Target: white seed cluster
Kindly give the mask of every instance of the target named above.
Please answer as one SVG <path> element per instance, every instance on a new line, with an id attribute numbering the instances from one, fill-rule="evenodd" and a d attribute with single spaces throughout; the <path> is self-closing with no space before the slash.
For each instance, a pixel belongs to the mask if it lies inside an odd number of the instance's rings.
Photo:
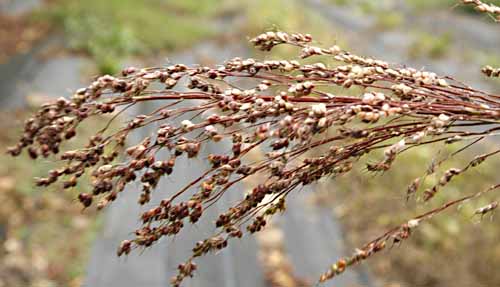
<path id="1" fill-rule="evenodd" d="M 305 81 L 305 82 L 293 84 L 289 87 L 288 92 L 293 95 L 296 96 L 300 96 L 309 95 L 312 91 L 314 87 L 314 86 L 313 82 L 309 81 Z"/>
<path id="2" fill-rule="evenodd" d="M 187 131 L 191 131 L 194 127 L 195 126 L 191 121 L 187 120 L 184 120 L 181 122 L 181 126 L 183 130 Z"/>
<path id="3" fill-rule="evenodd" d="M 371 105 L 377 105 L 382 102 L 386 99 L 384 94 L 382 93 L 365 93 L 363 96 L 362 101 L 364 104 Z"/>
<path id="4" fill-rule="evenodd" d="M 400 84 L 398 84 L 391 86 L 391 88 L 395 93 L 396 95 L 401 96 L 406 96 L 410 94 L 413 90 L 414 89 L 402 83 Z"/>
<path id="5" fill-rule="evenodd" d="M 440 114 L 440 115 L 432 120 L 432 123 L 433 127 L 438 128 L 438 129 L 442 128 L 450 121 L 450 117 L 444 114 Z"/>
<path id="6" fill-rule="evenodd" d="M 321 104 L 314 105 L 311 107 L 313 115 L 317 117 L 323 117 L 326 113 L 327 112 L 326 105 L 323 103 L 319 103 Z"/>
<path id="7" fill-rule="evenodd" d="M 421 220 L 415 219 L 411 219 L 413 220 L 409 220 L 407 223 L 407 226 L 411 229 L 412 229 L 418 226 L 420 221 Z"/>

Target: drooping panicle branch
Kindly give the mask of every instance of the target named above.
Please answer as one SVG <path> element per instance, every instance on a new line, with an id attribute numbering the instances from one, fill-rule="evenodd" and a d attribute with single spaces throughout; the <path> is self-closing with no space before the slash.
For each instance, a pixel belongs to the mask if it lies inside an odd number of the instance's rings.
<path id="1" fill-rule="evenodd" d="M 142 227 L 136 230 L 133 238 L 123 241 L 118 250 L 118 255 L 129 254 L 133 249 L 148 247 L 162 238 L 177 235 L 188 224 L 197 223 L 209 208 L 235 185 L 251 177 L 260 177 L 260 182 L 236 204 L 219 215 L 215 222 L 216 234 L 197 243 L 186 263 L 179 265 L 178 275 L 172 278 L 172 285 L 177 286 L 197 269 L 194 258 L 226 248 L 228 240 L 261 231 L 270 217 L 285 210 L 287 197 L 298 187 L 310 184 L 326 177 L 335 177 L 350 172 L 355 164 L 363 161 L 368 171 L 381 172 L 389 170 L 400 155 L 410 149 L 433 143 L 450 144 L 494 136 L 500 129 L 500 96 L 471 88 L 453 79 L 427 71 L 391 64 L 381 60 L 358 56 L 335 46 L 325 48 L 314 46 L 311 35 L 268 32 L 250 40 L 257 48 L 267 52 L 279 45 L 295 46 L 299 51 L 298 59 L 264 60 L 233 58 L 216 67 L 176 65 L 143 69 L 126 68 L 119 77 L 101 76 L 86 88 L 78 90 L 69 101 L 63 98 L 44 106 L 26 122 L 23 135 L 17 145 L 8 150 L 15 157 L 25 149 L 32 158 L 58 156 L 62 164 L 49 172 L 47 177 L 37 179 L 38 186 L 47 186 L 61 181 L 64 188 L 73 188 L 85 173 L 92 176 L 92 192 L 79 194 L 78 199 L 86 207 L 94 205 L 101 209 L 115 201 L 130 183 L 141 182 L 140 205 L 148 202 L 161 179 L 173 173 L 181 157 L 203 159 L 208 165 L 205 171 L 141 215 Z M 86 146 L 77 150 L 61 151 L 61 144 L 75 136 L 78 126 L 85 123 L 88 118 L 106 114 L 113 115 L 109 121 L 124 122 L 117 130 L 108 124 L 91 138 Z M 328 279 L 353 263 L 383 248 L 379 240 L 351 259 L 337 263 L 321 280 Z M 125 111 L 144 102 L 156 103 L 153 111 L 126 119 Z M 461 174 L 467 168 L 446 170 L 436 190 L 425 193 L 428 200 L 453 177 Z M 130 136 L 134 131 L 154 127 L 154 131 L 139 142 L 132 142 Z M 406 238 L 419 218 L 392 232 L 402 238 Z M 203 154 L 205 147 L 214 142 L 230 146 L 213 154 Z M 382 150 L 379 161 L 366 161 L 364 156 Z M 248 154 L 259 149 L 266 152 L 264 158 L 252 159 Z M 325 57 L 335 63 L 314 62 L 315 56 Z M 312 155 L 313 150 L 325 150 L 319 155 Z M 416 182 L 411 189 L 414 194 L 419 187 Z M 245 87 L 237 83 L 245 81 Z"/>

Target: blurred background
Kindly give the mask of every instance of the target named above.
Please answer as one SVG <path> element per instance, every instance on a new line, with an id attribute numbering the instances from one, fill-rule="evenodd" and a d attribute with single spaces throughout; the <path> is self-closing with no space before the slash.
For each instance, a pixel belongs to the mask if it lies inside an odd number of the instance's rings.
<path id="1" fill-rule="evenodd" d="M 42 102 L 62 96 L 69 97 L 73 91 L 88 84 L 95 75 L 116 73 L 128 65 L 158 66 L 176 63 L 214 65 L 234 56 L 270 59 L 294 56 L 293 51 L 284 48 L 270 54 L 255 52 L 246 42 L 251 37 L 266 30 L 311 33 L 318 42 L 328 45 L 335 43 L 352 52 L 449 75 L 478 88 L 500 93 L 500 80 L 485 79 L 478 71 L 482 65 L 500 66 L 500 26 L 483 14 L 479 15 L 451 0 L 146 0 L 0 0 L 0 146 L 7 147 L 17 140 L 24 120 Z M 120 240 L 127 239 L 136 224 L 139 212 L 133 192 L 99 215 L 92 209 L 82 211 L 74 196 L 88 187 L 81 185 L 70 193 L 55 186 L 47 190 L 35 189 L 32 178 L 45 175 L 53 164 L 50 160 L 30 161 L 26 155 L 13 160 L 2 152 L 0 168 L 0 286 L 167 286 L 168 280 L 194 243 L 213 230 L 202 226 L 185 235 L 125 259 L 114 257 Z M 349 176 L 333 181 L 326 180 L 295 194 L 285 215 L 273 222 L 272 227 L 256 238 L 246 238 L 220 254 L 201 260 L 199 276 L 185 286 L 308 286 L 335 260 L 411 216 L 455 198 L 459 194 L 485 186 L 498 177 L 500 162 L 494 159 L 481 168 L 454 182 L 446 192 L 439 193 L 434 203 L 424 205 L 404 201 L 405 188 L 435 158 L 437 149 L 433 146 L 406 154 L 398 165 L 403 167 L 375 177 L 364 173 L 361 165 Z M 337 281 L 327 282 L 324 286 L 500 286 L 500 260 L 499 225 L 486 218 L 480 224 L 469 216 L 478 205 L 489 203 L 486 198 L 439 217 L 424 226 L 409 240 L 355 268 Z M 79 132 L 80 136 L 68 145 L 75 147 L 103 122 L 97 119 Z M 196 173 L 197 167 L 188 163 L 167 185 L 177 186 L 187 173 Z M 332 60 L 320 58 L 327 64 L 333 65 Z M 483 149 L 490 149 L 492 142 L 484 144 Z M 473 155 L 467 153 L 462 160 L 471 159 Z M 461 165 L 457 159 L 450 166 Z"/>

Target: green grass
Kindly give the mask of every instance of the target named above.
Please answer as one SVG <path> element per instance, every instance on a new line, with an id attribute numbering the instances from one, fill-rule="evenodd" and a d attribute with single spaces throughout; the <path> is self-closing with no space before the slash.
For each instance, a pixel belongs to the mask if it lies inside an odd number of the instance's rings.
<path id="1" fill-rule="evenodd" d="M 123 58 L 132 55 L 143 56 L 150 55 L 163 50 L 172 50 L 185 48 L 202 39 L 212 36 L 214 31 L 206 24 L 209 18 L 217 13 L 217 8 L 221 8 L 220 1 L 212 0 L 190 0 L 176 1 L 146 0 L 142 1 L 132 0 L 89 0 L 83 1 L 69 0 L 67 1 L 57 1 L 48 7 L 43 13 L 58 27 L 62 28 L 71 49 L 87 53 L 95 60 L 101 73 L 114 73 Z"/>
<path id="2" fill-rule="evenodd" d="M 265 30 L 278 29 L 294 32 L 301 32 L 314 34 L 318 39 L 326 39 L 330 42 L 335 34 L 321 17 L 310 12 L 298 1 L 272 0 L 257 0 L 244 3 L 232 0 L 185 0 L 181 1 L 147 0 L 143 1 L 129 0 L 110 0 L 106 1 L 96 0 L 81 1 L 73 0 L 57 0 L 42 13 L 56 26 L 62 28 L 71 49 L 89 54 L 95 61 L 101 73 L 116 74 L 119 63 L 125 58 L 131 56 L 144 56 L 153 55 L 160 51 L 169 51 L 187 48 L 200 41 L 212 37 L 219 32 L 230 32 L 230 30 L 216 31 L 209 25 L 211 19 L 226 12 L 237 11 L 245 15 L 248 19 L 243 30 L 244 35 L 252 36 Z"/>
<path id="3" fill-rule="evenodd" d="M 499 54 L 495 54 L 478 52 L 479 60 L 482 66 L 483 65 L 489 65 L 495 67 L 500 67 L 500 56 Z"/>
<path id="4" fill-rule="evenodd" d="M 264 30 L 281 30 L 289 32 L 294 32 L 309 33 L 319 37 L 329 34 L 332 35 L 331 31 L 329 31 L 328 23 L 324 21 L 321 16 L 313 13 L 303 4 L 298 1 L 276 0 L 255 0 L 252 4 L 247 6 L 245 11 L 248 17 L 248 32 L 253 34 L 260 33 Z"/>
<path id="5" fill-rule="evenodd" d="M 452 47 L 453 43 L 453 37 L 449 34 L 436 35 L 425 32 L 418 32 L 413 42 L 410 46 L 408 52 L 410 57 L 416 58 L 423 57 L 428 57 L 434 59 L 445 57 Z"/>
<path id="6" fill-rule="evenodd" d="M 382 29 L 392 29 L 396 28 L 404 23 L 404 18 L 403 14 L 396 11 L 383 11 L 385 12 L 380 12 L 376 13 L 377 18 L 376 19 L 376 25 Z"/>

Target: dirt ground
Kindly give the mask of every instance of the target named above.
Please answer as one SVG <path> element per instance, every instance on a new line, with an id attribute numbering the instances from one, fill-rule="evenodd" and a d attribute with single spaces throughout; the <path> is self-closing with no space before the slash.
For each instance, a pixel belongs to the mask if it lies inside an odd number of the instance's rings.
<path id="1" fill-rule="evenodd" d="M 35 188 L 33 178 L 37 176 L 42 176 L 49 168 L 49 162 L 34 163 L 25 155 L 13 160 L 3 152 L 0 156 L 1 165 L 0 170 L 0 286 L 38 286 L 42 287 L 55 286 L 80 286 L 85 271 L 89 245 L 99 224 L 94 212 L 90 210 L 83 211 L 81 206 L 74 201 L 77 191 L 71 192 L 64 191 L 56 187 L 45 190 Z M 19 127 L 29 111 L 5 112 L 0 113 L 0 146 L 6 147 L 15 143 L 20 131 Z"/>
<path id="2" fill-rule="evenodd" d="M 49 25 L 40 21 L 28 20 L 29 16 L 11 16 L 0 14 L 0 64 L 4 63 L 10 56 L 28 51 L 36 42 L 45 36 L 49 29 Z"/>

